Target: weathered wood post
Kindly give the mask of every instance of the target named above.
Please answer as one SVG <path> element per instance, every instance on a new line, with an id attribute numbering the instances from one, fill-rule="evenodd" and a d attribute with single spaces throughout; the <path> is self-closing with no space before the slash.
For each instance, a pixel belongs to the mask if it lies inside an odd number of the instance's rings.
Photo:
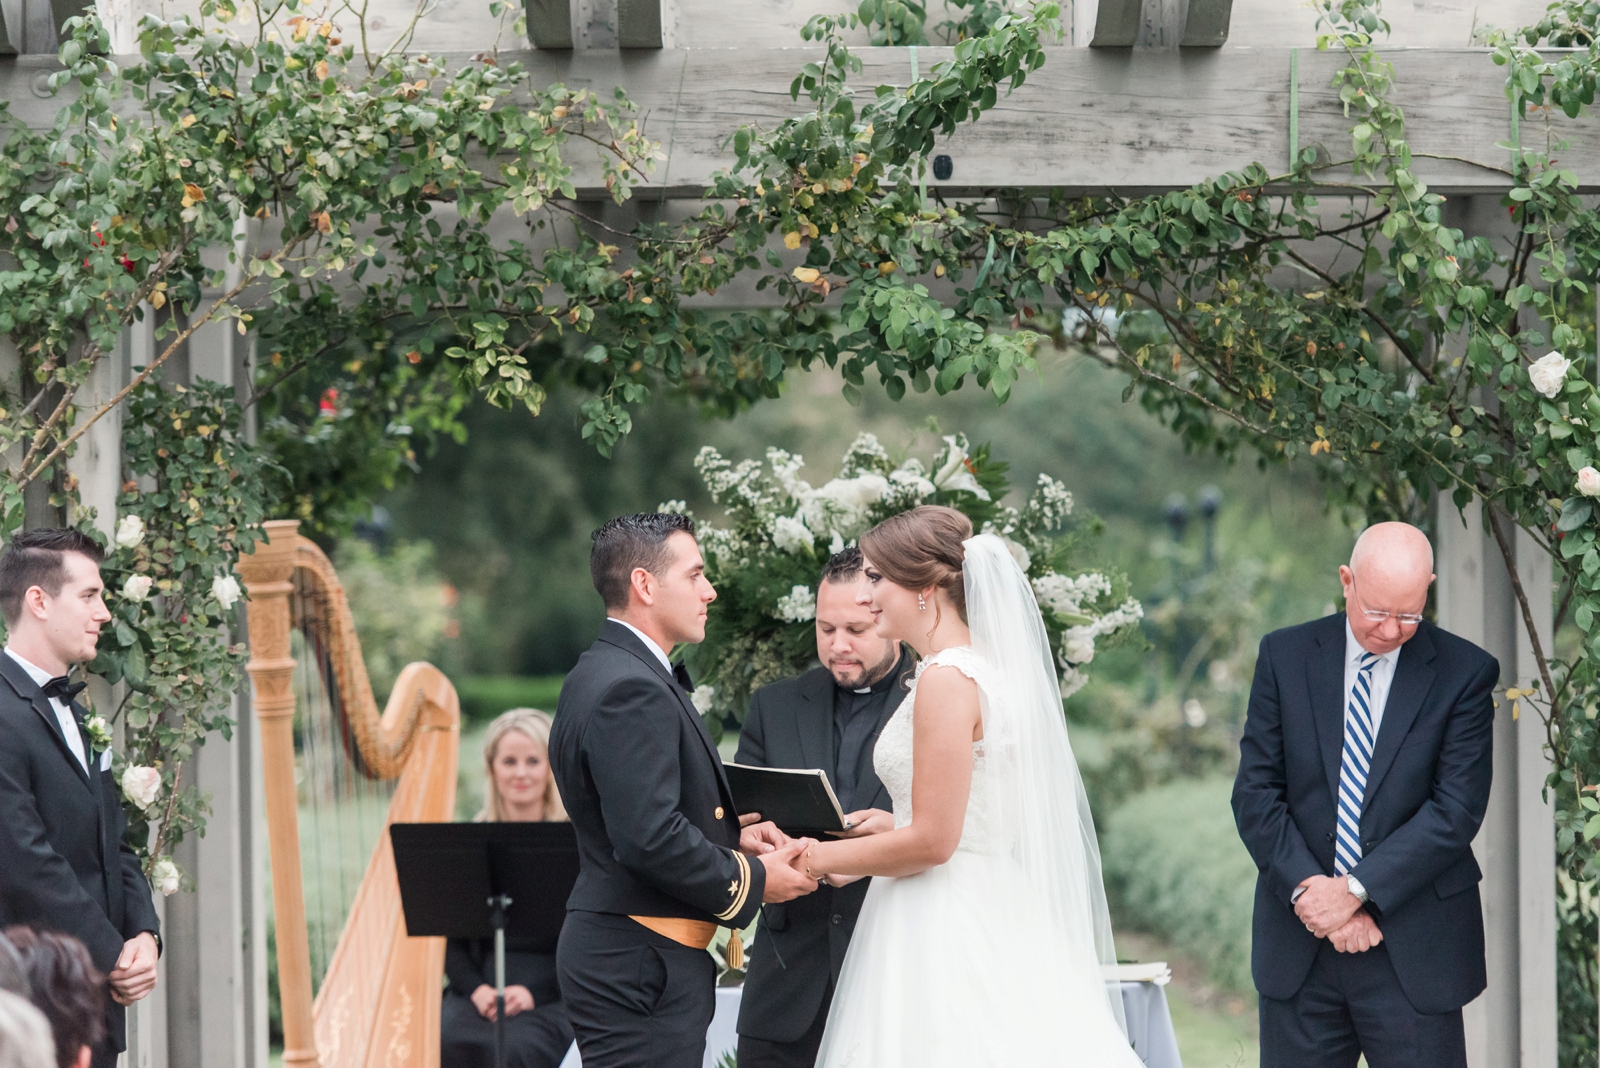
<path id="1" fill-rule="evenodd" d="M 295 663 L 290 650 L 291 619 L 290 610 L 298 521 L 282 520 L 264 523 L 268 540 L 240 560 L 239 569 L 250 596 L 249 627 L 252 654 L 246 668 L 252 680 L 255 710 L 261 729 L 261 761 L 268 826 L 269 855 L 273 878 L 276 945 L 286 1068 L 317 1068 L 319 1061 L 312 1023 L 312 989 L 296 806 L 293 725 L 295 698 L 292 686 Z"/>
<path id="2" fill-rule="evenodd" d="M 1488 811 L 1473 848 L 1485 876 L 1481 884 L 1489 989 L 1464 1009 L 1469 1064 L 1474 1068 L 1554 1068 L 1557 1062 L 1555 857 L 1554 810 L 1541 794 L 1550 768 L 1541 717 L 1526 701 L 1515 719 L 1509 702 L 1501 699 L 1494 721 L 1494 777 Z M 1494 654 L 1502 666 L 1501 687 L 1529 687 L 1539 675 L 1501 553 L 1483 527 L 1481 504 L 1475 500 L 1461 516 L 1447 495 L 1441 495 L 1436 516 L 1438 624 Z M 1529 599 L 1544 649 L 1551 649 L 1552 573 L 1548 555 L 1519 530 L 1514 540 L 1517 572 Z"/>

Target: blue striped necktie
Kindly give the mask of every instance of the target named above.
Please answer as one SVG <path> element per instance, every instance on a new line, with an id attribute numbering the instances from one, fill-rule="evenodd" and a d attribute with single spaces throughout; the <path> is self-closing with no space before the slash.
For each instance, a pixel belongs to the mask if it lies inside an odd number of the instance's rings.
<path id="1" fill-rule="evenodd" d="M 1348 874 L 1361 859 L 1360 820 L 1366 783 L 1375 739 L 1371 709 L 1371 682 L 1373 669 L 1379 657 L 1364 650 L 1358 669 L 1357 677 L 1351 692 L 1345 719 L 1337 818 L 1335 869 L 1338 875 Z"/>

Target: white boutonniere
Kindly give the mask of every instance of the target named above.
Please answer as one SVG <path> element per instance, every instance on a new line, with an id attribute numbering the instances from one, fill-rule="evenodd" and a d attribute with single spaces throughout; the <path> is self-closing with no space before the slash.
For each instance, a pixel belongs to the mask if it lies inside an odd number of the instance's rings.
<path id="1" fill-rule="evenodd" d="M 112 739 L 109 726 L 103 716 L 96 715 L 88 718 L 84 723 L 84 729 L 92 750 L 97 753 L 109 750 L 112 744 Z"/>

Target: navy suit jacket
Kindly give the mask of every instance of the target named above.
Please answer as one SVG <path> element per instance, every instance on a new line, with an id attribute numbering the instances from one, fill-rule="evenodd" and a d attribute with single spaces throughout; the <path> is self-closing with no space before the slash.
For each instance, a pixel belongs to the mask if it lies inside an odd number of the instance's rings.
<path id="1" fill-rule="evenodd" d="M 576 833 L 581 870 L 567 904 L 568 910 L 703 920 L 741 929 L 753 919 L 764 895 L 765 868 L 736 851 L 741 837 L 738 815 L 716 747 L 684 690 L 641 639 L 621 623 L 608 619 L 594 643 L 563 682 L 550 739 L 550 765 Z"/>
<path id="2" fill-rule="evenodd" d="M 1363 885 L 1403 992 L 1420 1013 L 1457 1010 L 1486 986 L 1482 913 L 1477 885 L 1483 876 L 1470 848 L 1488 806 L 1492 766 L 1493 691 L 1500 669 L 1492 655 L 1425 621 L 1402 647 L 1376 738 L 1361 815 L 1362 860 L 1351 872 Z M 1266 635 L 1260 646 L 1232 802 L 1240 836 L 1259 868 L 1253 917 L 1252 974 L 1261 995 L 1282 1000 L 1294 996 L 1309 973 L 1320 943 L 1294 914 L 1290 896 L 1304 879 L 1334 873 L 1335 812 L 1344 730 L 1345 615 L 1336 615 Z"/>

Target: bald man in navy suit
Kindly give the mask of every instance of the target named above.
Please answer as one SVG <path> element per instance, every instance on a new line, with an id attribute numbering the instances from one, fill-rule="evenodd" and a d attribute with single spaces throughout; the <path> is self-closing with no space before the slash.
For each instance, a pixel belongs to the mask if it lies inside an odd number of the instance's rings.
<path id="1" fill-rule="evenodd" d="M 1484 934 L 1478 885 L 1482 875 L 1470 847 L 1484 816 L 1490 791 L 1493 699 L 1500 667 L 1490 654 L 1422 619 L 1432 574 L 1432 549 L 1422 532 L 1404 523 L 1381 523 L 1366 530 L 1341 572 L 1346 612 L 1270 634 L 1261 642 L 1232 802 L 1240 835 L 1259 868 L 1253 920 L 1252 973 L 1260 995 L 1262 1068 L 1354 1068 L 1363 1053 L 1372 1068 L 1466 1068 L 1461 1008 L 1485 988 Z"/>

